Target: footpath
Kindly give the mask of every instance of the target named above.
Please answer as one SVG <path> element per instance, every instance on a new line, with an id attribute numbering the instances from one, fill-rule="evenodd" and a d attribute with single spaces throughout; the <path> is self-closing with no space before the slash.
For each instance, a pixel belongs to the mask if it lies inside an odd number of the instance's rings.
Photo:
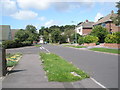
<path id="1" fill-rule="evenodd" d="M 39 60 L 39 55 L 35 54 L 24 54 L 20 61 L 19 60 L 19 64 L 10 72 L 8 73 L 10 74 L 6 76 L 2 83 L 2 88 L 64 88 L 63 84 L 58 82 L 48 82 L 47 77 L 45 75 L 45 71 L 44 73 L 43 68 L 41 64 L 42 64 L 40 58 Z"/>

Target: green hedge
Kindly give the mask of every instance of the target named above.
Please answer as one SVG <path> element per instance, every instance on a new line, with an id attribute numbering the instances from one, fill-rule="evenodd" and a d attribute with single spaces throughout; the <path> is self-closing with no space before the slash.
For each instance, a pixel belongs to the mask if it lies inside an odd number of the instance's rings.
<path id="1" fill-rule="evenodd" d="M 108 34 L 106 38 L 105 39 L 105 43 L 116 43 L 120 44 L 120 32 L 116 32 L 112 34 Z"/>
<path id="2" fill-rule="evenodd" d="M 30 41 L 18 42 L 14 40 L 7 40 L 2 42 L 2 46 L 5 48 L 15 48 L 19 47 L 28 46 L 32 45 L 32 42 Z"/>
<path id="3" fill-rule="evenodd" d="M 84 43 L 97 43 L 99 39 L 97 38 L 99 37 L 88 35 L 84 37 Z"/>
<path id="4" fill-rule="evenodd" d="M 79 37 L 78 42 L 80 45 L 84 43 L 84 38 L 83 37 Z"/>

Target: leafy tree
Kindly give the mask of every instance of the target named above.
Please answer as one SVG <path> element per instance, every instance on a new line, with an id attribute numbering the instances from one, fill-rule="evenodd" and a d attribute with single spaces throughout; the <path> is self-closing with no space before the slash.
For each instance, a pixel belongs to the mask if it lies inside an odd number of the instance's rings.
<path id="1" fill-rule="evenodd" d="M 60 41 L 61 33 L 59 30 L 54 30 L 56 31 L 53 31 L 51 35 L 52 41 L 54 43 L 58 43 Z"/>
<path id="2" fill-rule="evenodd" d="M 31 32 L 32 33 L 36 33 L 36 29 L 37 30 L 35 26 L 31 25 L 27 25 L 25 30 Z"/>
<path id="3" fill-rule="evenodd" d="M 116 17 L 112 17 L 110 18 L 114 21 L 112 22 L 119 26 L 120 24 L 120 1 L 116 3 L 117 5 L 116 6 L 118 9 L 117 14 L 119 15 Z"/>
<path id="4" fill-rule="evenodd" d="M 27 39 L 29 36 L 27 32 L 24 30 L 22 29 L 18 31 L 15 33 L 15 40 L 19 42 L 23 42 L 23 41 L 27 40 Z"/>
<path id="5" fill-rule="evenodd" d="M 39 35 L 43 35 L 44 33 L 44 31 L 45 27 L 43 25 L 39 31 Z"/>
<path id="6" fill-rule="evenodd" d="M 108 33 L 107 29 L 101 26 L 95 26 L 92 30 L 90 34 L 91 35 L 95 36 L 99 38 L 99 42 L 103 43 L 105 38 L 109 32 Z"/>

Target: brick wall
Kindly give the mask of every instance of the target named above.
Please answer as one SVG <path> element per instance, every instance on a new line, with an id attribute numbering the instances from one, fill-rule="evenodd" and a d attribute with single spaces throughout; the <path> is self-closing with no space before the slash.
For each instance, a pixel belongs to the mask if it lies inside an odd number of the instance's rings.
<path id="1" fill-rule="evenodd" d="M 83 35 L 87 35 L 90 34 L 91 30 L 92 32 L 92 27 L 91 29 L 83 29 Z"/>
<path id="2" fill-rule="evenodd" d="M 119 27 L 112 23 L 108 23 L 107 22 L 106 27 L 108 31 L 109 31 L 111 28 L 113 33 L 114 32 L 120 31 L 120 27 Z"/>
<path id="3" fill-rule="evenodd" d="M 116 48 L 120 48 L 120 44 L 112 43 L 104 43 L 104 46 L 107 47 Z"/>
<path id="4" fill-rule="evenodd" d="M 87 44 L 89 43 L 84 43 L 84 46 L 96 46 L 96 43 L 91 43 Z"/>

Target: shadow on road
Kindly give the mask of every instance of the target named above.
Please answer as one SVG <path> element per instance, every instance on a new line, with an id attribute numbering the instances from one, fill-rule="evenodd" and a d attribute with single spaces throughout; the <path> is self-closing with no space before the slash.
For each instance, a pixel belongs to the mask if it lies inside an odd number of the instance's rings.
<path id="1" fill-rule="evenodd" d="M 25 70 L 12 70 L 7 72 L 10 74 L 15 73 L 23 71 L 27 71 Z"/>

